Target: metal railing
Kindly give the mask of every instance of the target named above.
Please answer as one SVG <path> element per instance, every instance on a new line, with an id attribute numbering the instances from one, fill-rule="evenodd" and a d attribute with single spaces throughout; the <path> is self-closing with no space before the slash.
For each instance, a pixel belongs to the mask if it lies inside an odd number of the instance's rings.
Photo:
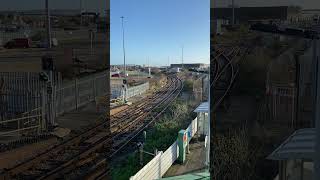
<path id="1" fill-rule="evenodd" d="M 0 128 L 5 130 L 0 130 L 0 136 L 6 136 L 19 135 L 33 133 L 39 133 L 43 130 L 45 129 L 45 124 L 43 120 L 42 108 L 37 108 L 33 110 L 32 111 L 21 114 L 21 117 L 2 121 L 0 121 Z"/>

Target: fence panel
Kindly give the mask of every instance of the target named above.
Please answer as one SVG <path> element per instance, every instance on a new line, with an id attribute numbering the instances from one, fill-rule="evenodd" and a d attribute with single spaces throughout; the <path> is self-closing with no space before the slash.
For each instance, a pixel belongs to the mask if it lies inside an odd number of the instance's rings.
<path id="1" fill-rule="evenodd" d="M 18 72 L 0 72 L 0 119 L 5 119 L 14 118 L 18 114 L 30 111 L 41 106 L 41 91 L 45 86 L 45 82 L 41 81 L 38 73 Z"/>
<path id="2" fill-rule="evenodd" d="M 149 82 L 146 82 L 146 83 L 136 86 L 128 88 L 127 91 L 127 98 L 129 98 L 137 95 L 141 95 L 141 94 L 146 92 L 149 88 Z"/>
<path id="3" fill-rule="evenodd" d="M 62 88 L 57 90 L 56 103 L 57 111 L 56 111 L 58 115 L 62 114 L 62 113 L 70 111 L 76 108 L 77 104 L 76 89 L 75 83 L 69 83 L 62 87 Z"/>
<path id="4" fill-rule="evenodd" d="M 91 102 L 95 100 L 95 97 L 106 95 L 108 91 L 106 77 L 107 79 L 107 72 L 101 72 L 103 73 L 98 73 L 90 76 L 81 78 L 65 83 L 60 87 L 56 87 L 56 100 L 55 105 L 57 109 L 57 115 L 60 115 L 66 112 L 74 110 Z"/>
<path id="5" fill-rule="evenodd" d="M 179 156 L 179 148 L 176 140 L 164 153 L 162 151 L 156 156 L 147 164 L 143 167 L 140 171 L 130 178 L 130 180 L 149 180 L 160 179 L 168 170 L 176 160 Z M 191 138 L 187 139 L 190 141 L 193 136 L 197 133 L 198 126 L 198 120 L 196 117 L 191 123 L 186 130 L 190 136 L 189 137 Z"/>
<path id="6" fill-rule="evenodd" d="M 147 82 L 145 83 L 137 86 L 129 87 L 127 90 L 127 98 L 130 98 L 135 96 L 140 95 L 146 92 L 149 88 L 149 82 Z M 110 92 L 111 90 L 111 99 L 115 99 L 120 97 L 124 95 L 123 94 L 122 85 L 116 84 L 112 84 L 111 87 Z"/>
<path id="7" fill-rule="evenodd" d="M 188 140 L 190 143 L 191 138 L 195 135 L 198 129 L 198 120 L 196 117 L 191 123 L 186 130 L 188 134 L 188 138 L 189 136 Z"/>
<path id="8" fill-rule="evenodd" d="M 177 144 L 177 141 L 175 141 L 163 154 L 161 158 L 161 176 L 162 177 L 168 170 L 176 160 L 178 158 L 179 152 L 179 148 Z"/>
<path id="9" fill-rule="evenodd" d="M 143 180 L 141 179 L 148 180 L 159 179 L 161 177 L 158 172 L 159 172 L 158 170 L 160 169 L 159 162 L 161 162 L 161 157 L 163 153 L 161 150 L 158 155 L 157 155 L 146 165 L 134 176 L 131 177 L 130 180 Z"/>

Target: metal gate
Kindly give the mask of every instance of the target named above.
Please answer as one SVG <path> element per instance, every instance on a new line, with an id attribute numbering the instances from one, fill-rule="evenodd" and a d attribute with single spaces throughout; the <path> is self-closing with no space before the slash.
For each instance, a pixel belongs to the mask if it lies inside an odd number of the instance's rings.
<path id="1" fill-rule="evenodd" d="M 45 100 L 46 94 L 44 90 L 45 82 L 40 80 L 40 77 L 38 73 L 22 72 L 0 72 L 0 77 L 0 135 L 10 135 L 13 133 L 19 133 L 26 130 L 31 131 L 39 132 L 45 128 L 45 122 L 43 122 L 44 118 L 46 99 Z"/>

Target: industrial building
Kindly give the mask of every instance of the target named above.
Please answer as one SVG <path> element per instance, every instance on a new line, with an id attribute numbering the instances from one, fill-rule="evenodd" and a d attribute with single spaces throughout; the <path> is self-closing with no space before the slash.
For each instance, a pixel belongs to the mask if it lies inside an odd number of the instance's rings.
<path id="1" fill-rule="evenodd" d="M 194 68 L 198 68 L 202 69 L 200 68 L 205 68 L 209 67 L 209 65 L 202 63 L 191 63 L 187 64 L 172 64 L 171 63 L 170 68 L 187 68 L 185 69 Z"/>
<path id="2" fill-rule="evenodd" d="M 277 6 L 279 7 L 235 7 L 234 9 L 235 21 L 236 24 L 243 23 L 247 23 L 251 21 L 277 20 L 284 21 L 289 20 L 294 17 L 295 17 L 300 14 L 301 10 L 297 7 L 281 6 Z M 214 20 L 221 19 L 225 20 L 229 20 L 231 23 L 233 11 L 231 7 L 221 7 L 219 8 L 211 8 L 211 19 Z"/>

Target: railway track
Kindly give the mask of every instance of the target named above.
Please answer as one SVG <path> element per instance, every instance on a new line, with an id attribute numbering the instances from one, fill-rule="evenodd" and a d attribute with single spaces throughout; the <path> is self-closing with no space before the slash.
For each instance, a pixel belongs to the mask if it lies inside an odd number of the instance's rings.
<path id="1" fill-rule="evenodd" d="M 112 116 L 110 121 L 103 116 L 100 117 L 100 123 L 78 135 L 72 137 L 58 145 L 48 150 L 9 169 L 5 169 L 0 175 L 0 179 L 87 179 L 102 179 L 106 174 L 106 157 L 112 157 L 125 147 L 126 145 L 159 116 L 175 97 L 177 97 L 182 88 L 182 81 L 175 76 L 168 76 L 167 83 L 160 91 L 149 97 L 143 99 L 138 103 Z M 161 106 L 162 112 L 155 111 Z M 111 148 L 111 152 L 105 151 Z M 108 128 L 112 132 L 107 132 Z"/>
<path id="2" fill-rule="evenodd" d="M 248 52 L 248 48 L 232 47 L 216 47 L 215 49 L 216 53 L 214 57 L 212 59 L 214 60 L 211 62 L 213 65 L 213 73 L 211 77 L 213 79 L 210 86 L 213 86 L 214 90 L 214 95 L 213 102 L 214 100 L 213 110 L 215 111 L 222 103 L 230 92 L 230 91 L 239 72 L 239 65 L 243 59 L 243 58 Z"/>
<path id="3" fill-rule="evenodd" d="M 113 138 L 113 147 L 111 151 L 111 157 L 118 153 L 122 148 L 157 118 L 159 117 L 166 108 L 177 96 L 181 92 L 182 88 L 182 81 L 176 77 L 174 78 L 170 78 L 167 89 L 168 90 L 160 92 L 155 96 L 148 98 L 144 104 L 138 106 L 134 110 L 135 117 L 129 117 L 124 113 L 117 117 L 115 121 L 120 122 L 113 126 L 111 126 L 111 131 L 114 132 L 119 132 L 117 131 L 113 131 L 115 127 L 119 131 L 119 127 L 127 130 L 123 130 L 119 133 L 114 133 Z M 154 111 L 162 105 L 161 112 Z M 127 126 L 123 127 L 123 122 L 126 122 Z"/>

